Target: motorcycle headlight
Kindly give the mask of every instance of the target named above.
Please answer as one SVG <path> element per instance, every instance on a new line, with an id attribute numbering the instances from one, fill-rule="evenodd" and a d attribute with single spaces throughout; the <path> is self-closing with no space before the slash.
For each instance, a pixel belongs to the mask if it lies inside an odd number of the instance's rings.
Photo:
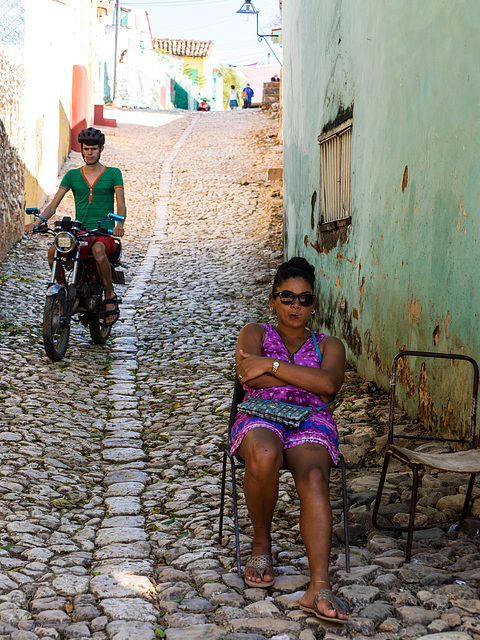
<path id="1" fill-rule="evenodd" d="M 71 251 L 75 248 L 77 243 L 76 239 L 74 235 L 68 232 L 62 231 L 57 234 L 54 240 L 54 245 L 57 250 L 62 253 L 67 253 Z"/>

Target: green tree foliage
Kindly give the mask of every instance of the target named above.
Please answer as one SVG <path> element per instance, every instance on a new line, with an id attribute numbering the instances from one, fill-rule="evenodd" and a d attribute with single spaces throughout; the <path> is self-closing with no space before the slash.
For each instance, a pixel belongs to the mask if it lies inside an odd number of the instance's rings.
<path id="1" fill-rule="evenodd" d="M 223 77 L 223 100 L 224 108 L 227 108 L 229 102 L 228 98 L 228 94 L 232 85 L 234 85 L 237 91 L 240 93 L 243 85 L 243 80 L 237 73 L 235 67 L 231 67 L 223 65 L 221 65 L 221 70 Z"/>

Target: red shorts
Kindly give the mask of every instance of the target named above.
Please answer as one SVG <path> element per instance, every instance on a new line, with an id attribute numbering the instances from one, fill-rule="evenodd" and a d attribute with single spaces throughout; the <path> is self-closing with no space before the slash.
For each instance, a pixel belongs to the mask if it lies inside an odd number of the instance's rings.
<path id="1" fill-rule="evenodd" d="M 105 245 L 106 256 L 110 256 L 116 252 L 118 248 L 118 246 L 113 237 L 101 236 L 93 236 L 83 237 L 83 234 L 81 234 L 81 240 L 88 243 L 88 246 L 82 246 L 80 249 L 80 257 L 84 260 L 91 256 L 91 248 L 95 243 L 99 242 Z"/>

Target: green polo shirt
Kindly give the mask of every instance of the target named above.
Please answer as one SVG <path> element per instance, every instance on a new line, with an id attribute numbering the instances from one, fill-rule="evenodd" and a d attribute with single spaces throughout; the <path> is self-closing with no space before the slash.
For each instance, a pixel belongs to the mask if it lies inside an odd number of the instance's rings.
<path id="1" fill-rule="evenodd" d="M 83 224 L 87 230 L 97 229 L 101 221 L 103 227 L 114 229 L 115 221 L 108 221 L 107 215 L 114 211 L 114 196 L 116 187 L 123 187 L 123 179 L 121 171 L 117 168 L 107 166 L 91 186 L 83 173 L 83 167 L 67 171 L 60 184 L 60 188 L 73 191 L 75 203 L 76 220 Z"/>

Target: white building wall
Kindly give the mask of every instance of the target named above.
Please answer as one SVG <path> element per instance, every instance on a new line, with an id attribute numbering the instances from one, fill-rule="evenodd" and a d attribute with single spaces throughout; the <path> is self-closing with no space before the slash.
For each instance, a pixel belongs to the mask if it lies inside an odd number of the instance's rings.
<path id="1" fill-rule="evenodd" d="M 168 101 L 170 96 L 170 83 L 168 74 L 170 61 L 155 51 L 153 47 L 146 11 L 132 9 L 127 15 L 128 27 L 120 25 L 118 36 L 117 53 L 119 61 L 123 51 L 127 51 L 122 61 L 117 68 L 117 101 L 119 106 L 130 108 L 140 108 L 161 109 L 161 86 L 165 87 Z M 95 85 L 95 100 L 97 104 L 110 103 L 113 99 L 115 39 L 115 13 L 109 10 L 108 15 L 102 18 L 97 27 L 97 51 Z"/>
<path id="2" fill-rule="evenodd" d="M 91 0 L 72 0 L 69 4 L 51 0 L 25 0 L 25 72 L 26 80 L 24 105 L 26 138 L 25 161 L 27 171 L 27 206 L 36 206 L 42 204 L 45 198 L 55 188 L 59 169 L 69 152 L 69 132 L 72 97 L 72 65 L 84 65 L 90 72 L 91 40 L 91 29 L 95 8 Z"/>

